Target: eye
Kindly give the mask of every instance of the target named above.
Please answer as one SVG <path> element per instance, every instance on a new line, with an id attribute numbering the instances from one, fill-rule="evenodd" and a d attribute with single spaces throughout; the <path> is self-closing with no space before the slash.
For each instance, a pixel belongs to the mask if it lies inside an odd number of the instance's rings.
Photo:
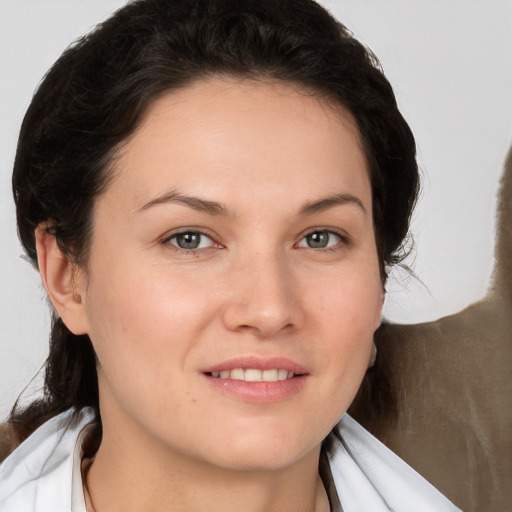
<path id="1" fill-rule="evenodd" d="M 215 245 L 214 241 L 207 235 L 197 231 L 185 231 L 173 235 L 165 241 L 176 247 L 183 250 L 191 250 L 206 249 Z"/>
<path id="2" fill-rule="evenodd" d="M 305 247 L 313 249 L 323 249 L 330 248 L 336 246 L 342 242 L 343 240 L 342 236 L 334 232 L 327 230 L 318 230 L 309 233 L 301 239 L 297 246 L 301 247 Z"/>

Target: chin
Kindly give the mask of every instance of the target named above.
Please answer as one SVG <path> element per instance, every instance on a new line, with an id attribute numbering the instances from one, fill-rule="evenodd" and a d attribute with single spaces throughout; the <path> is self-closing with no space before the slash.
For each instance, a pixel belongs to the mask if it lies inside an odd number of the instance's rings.
<path id="1" fill-rule="evenodd" d="M 247 472 L 267 472 L 284 470 L 296 463 L 307 454 L 302 450 L 292 448 L 288 449 L 274 449 L 265 449 L 241 451 L 235 451 L 230 449 L 228 453 L 223 453 L 214 461 L 216 466 L 225 469 Z M 318 451 L 321 449 L 319 444 Z"/>
<path id="2" fill-rule="evenodd" d="M 283 430 L 270 430 L 262 428 L 245 433 L 239 432 L 225 436 L 223 440 L 216 443 L 216 447 L 209 453 L 210 461 L 218 467 L 240 471 L 274 471 L 284 469 L 292 465 L 306 456 L 319 453 L 323 437 L 313 439 L 305 437 L 299 428 L 295 433 L 290 428 L 289 422 Z"/>

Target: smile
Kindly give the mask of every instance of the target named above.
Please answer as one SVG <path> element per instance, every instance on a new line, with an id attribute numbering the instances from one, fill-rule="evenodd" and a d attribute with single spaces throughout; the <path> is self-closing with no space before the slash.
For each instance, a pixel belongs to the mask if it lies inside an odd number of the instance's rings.
<path id="1" fill-rule="evenodd" d="M 210 373 L 212 377 L 223 379 L 228 379 L 239 380 L 249 382 L 272 382 L 283 381 L 288 379 L 292 379 L 295 375 L 295 373 L 286 369 L 269 369 L 263 370 L 252 368 L 235 368 L 237 369 L 218 371 L 214 371 Z"/>
<path id="2" fill-rule="evenodd" d="M 209 385 L 225 396 L 229 396 L 247 403 L 274 403 L 287 399 L 301 391 L 309 380 L 309 370 L 303 365 L 287 357 L 277 356 L 266 357 L 251 354 L 232 358 L 202 369 L 202 373 Z"/>

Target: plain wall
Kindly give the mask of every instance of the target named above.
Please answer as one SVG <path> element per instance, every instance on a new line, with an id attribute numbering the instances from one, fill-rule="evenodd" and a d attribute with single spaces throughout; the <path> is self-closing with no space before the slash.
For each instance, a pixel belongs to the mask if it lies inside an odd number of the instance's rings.
<path id="1" fill-rule="evenodd" d="M 478 0 L 324 0 L 324 4 L 365 43 L 375 52 L 395 89 L 401 109 L 416 135 L 420 164 L 424 173 L 422 194 L 413 222 L 415 253 L 410 263 L 421 282 L 400 271 L 393 272 L 389 282 L 385 310 L 386 317 L 394 321 L 409 323 L 429 320 L 454 313 L 484 296 L 492 272 L 495 198 L 504 159 L 512 140 L 512 2 L 508 0 L 485 2 Z M 0 418 L 5 416 L 17 396 L 43 363 L 47 352 L 49 321 L 46 299 L 37 273 L 20 257 L 23 252 L 17 240 L 10 180 L 19 126 L 34 90 L 47 69 L 71 41 L 91 28 L 125 2 L 118 0 L 0 0 L 0 389 Z M 31 389 L 41 384 L 38 378 Z"/>

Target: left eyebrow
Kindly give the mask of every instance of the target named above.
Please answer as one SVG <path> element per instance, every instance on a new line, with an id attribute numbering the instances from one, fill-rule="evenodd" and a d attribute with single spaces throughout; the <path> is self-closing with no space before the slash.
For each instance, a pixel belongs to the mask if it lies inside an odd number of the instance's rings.
<path id="1" fill-rule="evenodd" d="M 358 197 L 348 194 L 335 194 L 318 200 L 305 203 L 302 207 L 299 212 L 300 215 L 309 215 L 326 210 L 335 206 L 351 204 L 356 206 L 361 209 L 364 214 L 368 214 L 362 202 Z"/>

